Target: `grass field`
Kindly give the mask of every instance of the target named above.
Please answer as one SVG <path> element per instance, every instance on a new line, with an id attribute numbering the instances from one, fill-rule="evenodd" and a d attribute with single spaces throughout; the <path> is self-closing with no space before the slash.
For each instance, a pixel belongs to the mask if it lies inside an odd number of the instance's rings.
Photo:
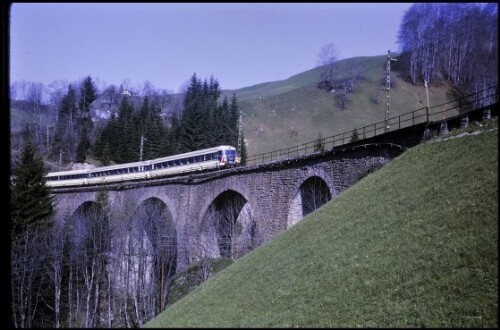
<path id="1" fill-rule="evenodd" d="M 242 113 L 243 130 L 250 156 L 300 144 L 315 140 L 320 135 L 324 137 L 331 136 L 384 120 L 387 108 L 385 87 L 386 69 L 386 56 L 375 56 L 373 57 L 360 57 L 347 59 L 337 62 L 337 76 L 341 79 L 349 66 L 357 62 L 364 79 L 359 81 L 355 93 L 348 94 L 350 101 L 346 110 L 339 109 L 336 99 L 336 93 L 329 93 L 316 87 L 320 79 L 320 69 L 316 68 L 293 76 L 284 80 L 260 84 L 240 89 L 235 91 Z M 414 85 L 405 81 L 394 71 L 391 75 L 392 86 L 390 92 L 390 116 L 396 116 L 423 108 L 427 103 L 424 85 Z M 444 83 L 429 84 L 429 103 L 431 107 L 449 102 L 445 95 L 449 85 Z M 378 104 L 371 101 L 378 96 Z M 229 91 L 222 95 L 230 95 Z"/>
<path id="2" fill-rule="evenodd" d="M 472 134 L 462 131 L 460 137 L 419 145 L 409 150 L 378 171 L 369 175 L 345 192 L 294 226 L 215 275 L 147 324 L 146 327 L 498 327 L 498 124 L 496 120 L 482 126 L 472 124 L 468 131 L 482 129 L 481 134 Z"/>

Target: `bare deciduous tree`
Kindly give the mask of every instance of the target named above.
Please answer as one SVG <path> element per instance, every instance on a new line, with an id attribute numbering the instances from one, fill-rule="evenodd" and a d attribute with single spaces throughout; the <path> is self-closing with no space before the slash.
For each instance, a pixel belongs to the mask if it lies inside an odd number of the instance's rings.
<path id="1" fill-rule="evenodd" d="M 12 317 L 15 327 L 28 328 L 35 326 L 41 326 L 38 319 L 40 316 L 37 311 L 42 303 L 40 293 L 42 289 L 43 281 L 43 256 L 41 253 L 41 248 L 43 240 L 43 232 L 35 225 L 28 225 L 25 231 L 17 237 L 13 237 L 11 249 L 11 279 L 12 301 Z"/>
<path id="2" fill-rule="evenodd" d="M 320 78 L 321 80 L 320 84 L 324 84 L 328 91 L 332 89 L 334 85 L 335 65 L 336 60 L 337 62 L 338 54 L 337 49 L 333 43 L 329 43 L 324 45 L 323 45 L 318 54 L 318 65 L 321 66 L 321 74 Z"/>

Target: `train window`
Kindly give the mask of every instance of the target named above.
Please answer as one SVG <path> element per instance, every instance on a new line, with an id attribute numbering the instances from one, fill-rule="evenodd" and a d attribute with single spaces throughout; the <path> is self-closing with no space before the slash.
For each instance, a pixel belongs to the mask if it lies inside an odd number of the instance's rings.
<path id="1" fill-rule="evenodd" d="M 189 157 L 188 160 L 189 165 L 190 163 L 194 163 L 195 161 L 194 157 Z"/>
<path id="2" fill-rule="evenodd" d="M 187 163 L 187 159 L 186 158 L 182 158 L 184 159 L 181 159 L 181 164 L 184 165 Z"/>

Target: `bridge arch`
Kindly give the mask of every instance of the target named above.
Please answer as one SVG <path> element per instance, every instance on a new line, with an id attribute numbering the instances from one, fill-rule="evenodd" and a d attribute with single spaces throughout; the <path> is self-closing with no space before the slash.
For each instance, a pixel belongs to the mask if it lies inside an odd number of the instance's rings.
<path id="1" fill-rule="evenodd" d="M 134 209 L 129 211 L 128 218 L 117 228 L 114 243 L 114 251 L 117 255 L 120 262 L 113 264 L 111 272 L 115 277 L 116 286 L 114 290 L 119 290 L 123 296 L 136 296 L 139 310 L 144 311 L 145 315 L 141 315 L 142 321 L 149 319 L 164 309 L 167 303 L 167 288 L 168 280 L 177 270 L 178 244 L 177 231 L 170 209 L 159 197 L 149 197 L 141 200 Z"/>
<path id="2" fill-rule="evenodd" d="M 287 228 L 289 228 L 298 222 L 308 214 L 314 211 L 332 199 L 332 190 L 327 183 L 323 175 L 319 175 L 315 174 L 304 180 L 296 190 L 290 202 L 287 223 Z"/>
<path id="3" fill-rule="evenodd" d="M 61 294 L 70 301 L 75 301 L 80 297 L 103 297 L 106 293 L 105 284 L 110 277 L 107 267 L 110 260 L 112 232 L 108 215 L 99 204 L 93 201 L 84 201 L 71 213 L 67 213 L 64 217 L 64 222 L 55 223 L 61 230 L 57 237 L 61 241 L 54 244 L 53 249 L 60 246 L 61 250 L 53 250 L 49 253 L 61 254 L 57 257 L 60 262 L 60 283 L 71 283 L 71 286 L 60 285 Z M 78 306 L 74 306 L 73 313 L 81 315 L 87 311 L 98 308 L 103 303 L 96 298 L 87 299 L 87 304 L 82 304 Z M 89 327 L 96 327 L 100 320 L 94 315 L 87 317 L 84 326 Z M 68 322 L 76 322 L 70 316 Z"/>
<path id="4" fill-rule="evenodd" d="M 249 202 L 240 192 L 230 189 L 226 189 L 213 198 L 208 206 L 206 206 L 202 215 L 198 232 L 199 236 L 198 245 L 195 250 L 196 257 L 219 257 L 236 259 L 242 256 L 251 250 L 256 246 L 256 240 L 258 232 L 257 225 L 254 215 L 254 212 Z"/>
<path id="5" fill-rule="evenodd" d="M 109 219 L 99 204 L 94 201 L 89 200 L 81 203 L 76 208 L 70 215 L 66 215 L 64 221 L 65 229 L 68 235 L 68 243 L 71 248 L 79 253 L 89 252 L 88 248 L 97 249 L 109 249 L 109 242 L 111 237 Z M 95 244 L 95 246 L 87 247 L 86 244 Z M 94 255 L 98 252 L 96 251 L 89 251 Z"/>

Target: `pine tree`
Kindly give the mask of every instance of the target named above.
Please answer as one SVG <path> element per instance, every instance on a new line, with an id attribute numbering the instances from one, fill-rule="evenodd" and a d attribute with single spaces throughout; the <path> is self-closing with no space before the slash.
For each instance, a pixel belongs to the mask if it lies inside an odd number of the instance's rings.
<path id="1" fill-rule="evenodd" d="M 86 158 L 87 149 L 90 147 L 90 141 L 89 141 L 86 133 L 86 129 L 83 129 L 76 151 L 76 162 L 81 163 L 85 162 Z"/>
<path id="2" fill-rule="evenodd" d="M 76 105 L 76 95 L 75 91 L 71 85 L 69 85 L 67 93 L 63 98 L 59 110 L 56 128 L 56 135 L 52 147 L 52 151 L 51 153 L 53 158 L 59 158 L 60 153 L 62 152 L 65 162 L 73 157 L 75 151 L 76 137 L 77 108 Z"/>
<path id="3" fill-rule="evenodd" d="M 16 163 L 13 173 L 13 182 L 11 185 L 11 218 L 12 224 L 11 228 L 12 236 L 15 237 L 24 232 L 29 225 L 48 225 L 49 218 L 53 212 L 52 198 L 46 185 L 46 180 L 44 176 L 44 166 L 43 161 L 33 143 L 29 134 L 25 134 L 25 143 L 20 158 Z"/>
<path id="4" fill-rule="evenodd" d="M 211 128 L 209 124 L 209 115 L 206 110 L 206 98 L 209 90 L 208 85 L 206 82 L 202 85 L 201 81 L 193 74 L 187 91 L 184 100 L 184 109 L 180 121 L 179 144 L 179 152 L 185 152 L 202 149 L 210 146 L 210 135 L 209 131 Z"/>
<path id="5" fill-rule="evenodd" d="M 320 131 L 318 134 L 318 136 L 314 143 L 314 152 L 323 152 L 325 147 L 324 140 Z"/>
<path id="6" fill-rule="evenodd" d="M 93 126 L 92 121 L 90 115 L 90 110 L 91 104 L 97 97 L 97 91 L 95 85 L 90 76 L 88 76 L 83 82 L 82 86 L 80 90 L 79 111 L 79 115 L 78 126 L 77 130 L 80 136 L 78 145 L 76 151 L 76 162 L 84 162 L 85 160 L 87 151 L 91 146 L 90 142 L 89 135 L 92 130 Z"/>
<path id="7" fill-rule="evenodd" d="M 359 140 L 359 136 L 357 131 L 355 127 L 352 133 L 351 140 L 350 142 L 354 142 Z"/>
<path id="8" fill-rule="evenodd" d="M 81 112 L 85 113 L 89 113 L 91 104 L 97 97 L 97 90 L 93 81 L 91 77 L 89 75 L 83 82 L 80 92 L 80 96 L 79 107 Z"/>
<path id="9" fill-rule="evenodd" d="M 111 148 L 116 147 L 116 153 L 113 159 L 116 163 L 124 163 L 136 161 L 139 159 L 138 154 L 139 142 L 136 138 L 135 123 L 135 119 L 133 115 L 133 108 L 128 101 L 128 97 L 124 97 L 121 104 L 116 125 L 115 141 Z"/>
<path id="10" fill-rule="evenodd" d="M 150 103 L 149 98 L 145 96 L 141 109 L 138 115 L 139 123 L 138 133 L 143 137 L 143 160 L 157 158 L 163 155 L 162 150 L 162 143 L 163 145 L 162 137 L 165 133 L 165 129 L 160 115 L 161 109 Z"/>

